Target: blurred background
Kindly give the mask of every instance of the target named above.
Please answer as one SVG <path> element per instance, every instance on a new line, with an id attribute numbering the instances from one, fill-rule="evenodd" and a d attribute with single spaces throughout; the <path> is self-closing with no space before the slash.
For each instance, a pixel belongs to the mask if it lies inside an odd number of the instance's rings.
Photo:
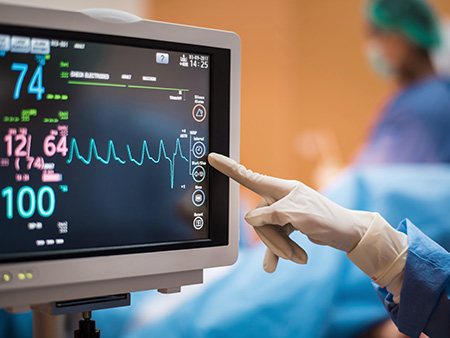
<path id="1" fill-rule="evenodd" d="M 103 7 L 119 9 L 150 19 L 234 31 L 240 36 L 242 43 L 242 98 L 241 121 L 241 162 L 254 170 L 279 177 L 298 179 L 316 188 L 327 183 L 339 168 L 349 163 L 364 140 L 372 123 L 392 88 L 372 72 L 365 58 L 363 44 L 365 31 L 363 15 L 365 1 L 359 0 L 324 0 L 318 1 L 296 0 L 233 0 L 221 1 L 199 0 L 195 1 L 177 0 L 81 0 L 77 1 L 49 0 L 10 0 L 10 2 L 57 8 L 78 9 L 93 7 Z M 429 0 L 442 18 L 450 17 L 450 2 L 446 0 Z M 242 191 L 248 199 L 256 201 L 256 197 L 247 191 Z"/>

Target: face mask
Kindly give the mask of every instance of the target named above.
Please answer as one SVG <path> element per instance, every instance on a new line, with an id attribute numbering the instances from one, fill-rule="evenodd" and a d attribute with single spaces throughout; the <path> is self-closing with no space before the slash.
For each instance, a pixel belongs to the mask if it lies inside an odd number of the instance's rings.
<path id="1" fill-rule="evenodd" d="M 394 70 L 387 61 L 383 50 L 379 44 L 374 42 L 372 42 L 367 45 L 366 50 L 366 56 L 369 63 L 374 71 L 379 75 L 383 77 L 389 77 L 394 74 Z"/>

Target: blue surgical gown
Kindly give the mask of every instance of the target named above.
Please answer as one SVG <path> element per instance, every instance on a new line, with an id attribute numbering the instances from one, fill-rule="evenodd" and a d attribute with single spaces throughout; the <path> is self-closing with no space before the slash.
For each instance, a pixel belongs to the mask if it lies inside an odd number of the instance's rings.
<path id="1" fill-rule="evenodd" d="M 408 234 L 409 248 L 406 261 L 404 279 L 401 292 L 401 299 L 399 304 L 395 304 L 390 293 L 376 285 L 377 291 L 391 317 L 401 331 L 412 338 L 419 337 L 422 331 L 433 338 L 450 338 L 450 253 L 441 247 L 424 234 L 409 221 L 405 219 L 397 229 Z"/>
<path id="2" fill-rule="evenodd" d="M 403 163 L 444 162 L 450 162 L 450 79 L 432 76 L 411 85 L 394 95 L 387 103 L 371 132 L 368 140 L 356 157 L 355 164 Z"/>

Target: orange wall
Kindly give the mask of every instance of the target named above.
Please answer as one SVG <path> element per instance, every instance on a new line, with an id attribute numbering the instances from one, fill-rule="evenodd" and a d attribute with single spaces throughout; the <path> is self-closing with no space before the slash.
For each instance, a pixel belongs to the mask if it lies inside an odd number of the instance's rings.
<path id="1" fill-rule="evenodd" d="M 304 139 L 303 135 L 325 135 L 325 141 L 336 140 L 338 147 L 321 147 L 326 151 L 335 155 L 345 163 L 349 162 L 364 137 L 369 126 L 389 89 L 387 85 L 373 75 L 367 65 L 363 53 L 363 3 L 359 0 L 221 0 L 153 0 L 149 5 L 149 18 L 158 20 L 234 31 L 241 36 L 242 45 L 241 162 L 254 170 L 281 177 L 299 179 L 310 185 L 315 185 L 313 173 L 318 164 L 317 145 L 308 138 Z M 445 13 L 450 14 L 450 0 L 434 0 L 436 7 Z"/>

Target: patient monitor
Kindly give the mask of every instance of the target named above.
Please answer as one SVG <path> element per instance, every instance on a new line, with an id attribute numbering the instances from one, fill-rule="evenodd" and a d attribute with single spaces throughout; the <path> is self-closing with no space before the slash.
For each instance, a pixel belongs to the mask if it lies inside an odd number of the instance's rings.
<path id="1" fill-rule="evenodd" d="M 40 305 L 154 289 L 165 292 L 178 291 L 181 286 L 202 282 L 202 269 L 233 264 L 238 255 L 238 189 L 230 181 L 207 164 L 207 153 L 215 151 L 238 159 L 239 143 L 240 69 L 240 41 L 235 33 L 144 20 L 122 12 L 99 10 L 76 12 L 32 8 L 1 4 L 0 12 L 0 307 L 16 312 Z"/>

